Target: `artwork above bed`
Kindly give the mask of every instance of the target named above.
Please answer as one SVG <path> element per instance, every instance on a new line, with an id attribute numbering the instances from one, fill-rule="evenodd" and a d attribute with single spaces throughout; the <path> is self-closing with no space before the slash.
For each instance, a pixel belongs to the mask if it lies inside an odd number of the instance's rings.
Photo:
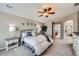
<path id="1" fill-rule="evenodd" d="M 22 25 L 31 26 L 36 26 L 36 23 L 32 22 L 24 22 L 24 20 L 22 20 L 21 23 Z"/>
<path id="2" fill-rule="evenodd" d="M 33 31 L 35 29 L 24 29 L 20 31 L 22 32 L 20 33 L 28 31 Z"/>

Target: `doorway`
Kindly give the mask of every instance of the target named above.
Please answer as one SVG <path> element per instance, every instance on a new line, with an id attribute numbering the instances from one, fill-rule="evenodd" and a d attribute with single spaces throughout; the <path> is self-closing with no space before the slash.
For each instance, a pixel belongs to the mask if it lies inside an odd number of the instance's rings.
<path id="1" fill-rule="evenodd" d="M 54 24 L 53 34 L 55 39 L 60 39 L 60 32 L 61 28 L 60 30 L 60 24 Z"/>
<path id="2" fill-rule="evenodd" d="M 65 22 L 64 25 L 64 37 L 65 39 L 72 38 L 73 38 L 73 20 L 69 20 Z"/>

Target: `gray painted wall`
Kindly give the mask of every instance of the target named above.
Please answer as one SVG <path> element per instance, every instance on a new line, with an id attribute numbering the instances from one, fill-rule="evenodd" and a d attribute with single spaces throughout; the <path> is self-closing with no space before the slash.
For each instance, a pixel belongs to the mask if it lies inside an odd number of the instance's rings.
<path id="1" fill-rule="evenodd" d="M 47 27 L 47 29 L 46 34 L 51 37 L 52 37 L 52 22 L 46 22 L 48 23 L 44 23 Z"/>
<path id="2" fill-rule="evenodd" d="M 19 36 L 20 30 L 27 29 L 35 29 L 35 26 L 33 25 L 26 26 L 28 25 L 26 24 L 27 22 L 31 23 L 38 24 L 39 22 L 34 21 L 26 19 L 26 18 L 21 17 L 8 14 L 9 13 L 0 12 L 0 43 L 3 43 L 4 39 L 15 36 Z M 10 32 L 8 31 L 9 27 L 9 24 L 12 24 L 17 25 L 15 26 L 19 28 L 19 30 L 15 32 Z M 22 25 L 21 23 L 22 19 L 24 21 L 25 25 Z"/>
<path id="3" fill-rule="evenodd" d="M 61 18 L 65 21 L 61 21 L 60 25 L 61 23 L 61 37 L 63 40 L 64 36 L 64 22 L 68 20 L 73 20 L 73 32 L 76 32 L 77 30 L 77 13 L 78 12 L 74 13 L 64 18 Z"/>
<path id="4" fill-rule="evenodd" d="M 73 25 L 74 23 L 73 28 L 73 32 L 77 31 L 77 26 L 78 28 L 77 23 L 77 12 L 74 13 L 65 17 L 59 19 L 59 20 L 63 20 L 56 23 L 61 25 L 61 39 L 65 38 L 64 37 L 64 22 L 68 20 L 73 20 Z M 47 25 L 48 28 L 46 33 L 50 36 L 52 37 L 52 22 L 54 21 L 50 21 L 44 24 Z"/>

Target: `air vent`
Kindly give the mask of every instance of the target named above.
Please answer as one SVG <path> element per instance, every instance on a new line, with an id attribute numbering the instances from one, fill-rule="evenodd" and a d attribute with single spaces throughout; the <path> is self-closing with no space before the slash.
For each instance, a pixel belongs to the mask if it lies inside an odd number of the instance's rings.
<path id="1" fill-rule="evenodd" d="M 11 8 L 12 8 L 14 7 L 7 4 L 6 7 Z"/>

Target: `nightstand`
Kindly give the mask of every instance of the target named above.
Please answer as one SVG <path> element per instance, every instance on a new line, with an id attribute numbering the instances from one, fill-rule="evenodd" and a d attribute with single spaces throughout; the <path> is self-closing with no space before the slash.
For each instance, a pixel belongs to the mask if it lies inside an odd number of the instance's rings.
<path id="1" fill-rule="evenodd" d="M 19 39 L 18 37 L 11 37 L 13 38 L 9 38 L 5 39 L 5 45 L 6 51 L 7 51 L 12 48 L 18 47 L 18 43 Z"/>

